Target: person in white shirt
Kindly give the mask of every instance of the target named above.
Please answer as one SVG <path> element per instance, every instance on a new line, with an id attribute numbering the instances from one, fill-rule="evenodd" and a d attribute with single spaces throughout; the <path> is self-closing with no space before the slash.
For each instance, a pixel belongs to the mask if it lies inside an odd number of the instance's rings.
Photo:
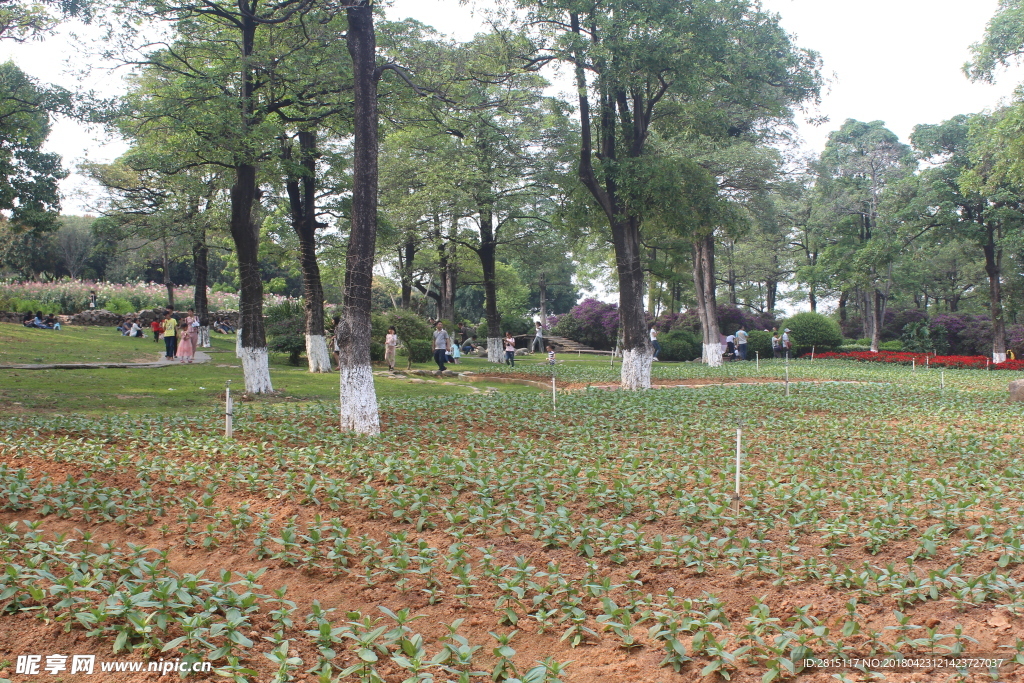
<path id="1" fill-rule="evenodd" d="M 649 332 L 650 336 L 650 340 L 654 350 L 653 361 L 658 361 L 661 350 L 661 347 L 657 340 L 657 331 L 653 324 L 652 326 L 651 324 Z"/>
<path id="2" fill-rule="evenodd" d="M 747 360 L 748 336 L 742 327 L 735 333 L 735 341 L 737 353 L 741 360 Z"/>

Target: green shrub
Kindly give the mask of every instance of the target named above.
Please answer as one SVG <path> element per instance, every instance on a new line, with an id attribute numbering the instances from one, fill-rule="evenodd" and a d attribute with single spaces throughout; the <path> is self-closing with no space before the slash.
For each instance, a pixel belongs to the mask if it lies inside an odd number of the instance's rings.
<path id="1" fill-rule="evenodd" d="M 373 340 L 383 343 L 388 327 L 395 327 L 400 343 L 404 344 L 412 340 L 426 340 L 432 342 L 432 330 L 424 319 L 411 311 L 404 309 L 394 309 L 380 314 L 374 314 L 371 319 L 371 332 Z M 446 325 L 446 329 L 451 331 Z"/>
<path id="2" fill-rule="evenodd" d="M 753 330 L 748 333 L 747 360 L 755 360 L 758 356 L 763 359 L 773 357 L 770 332 L 761 330 Z"/>
<path id="3" fill-rule="evenodd" d="M 676 330 L 659 336 L 658 340 L 661 346 L 661 351 L 659 355 L 659 360 L 668 361 L 688 361 L 700 358 L 702 351 L 702 343 L 693 333 L 687 330 Z"/>
<path id="4" fill-rule="evenodd" d="M 843 337 L 837 322 L 829 317 L 813 312 L 801 312 L 784 321 L 781 329 L 790 328 L 789 336 L 792 346 L 793 355 L 810 352 L 813 346 L 819 352 L 832 349 L 842 345 Z"/>
<path id="5" fill-rule="evenodd" d="M 371 341 L 370 348 L 370 356 L 371 362 L 384 362 L 384 355 L 385 351 L 384 344 L 376 341 Z"/>
<path id="6" fill-rule="evenodd" d="M 949 351 L 948 340 L 948 333 L 945 327 L 938 325 L 933 329 L 927 321 L 910 322 L 904 326 L 900 340 L 903 350 L 911 352 L 922 353 L 935 351 L 939 355 L 945 355 Z"/>
<path id="7" fill-rule="evenodd" d="M 884 351 L 899 352 L 904 350 L 903 343 L 899 340 L 891 340 L 893 341 L 884 342 L 879 345 L 879 350 Z"/>
<path id="8" fill-rule="evenodd" d="M 858 346 L 864 346 L 870 348 L 872 342 L 871 338 L 862 338 L 857 340 L 853 343 Z"/>
<path id="9" fill-rule="evenodd" d="M 112 298 L 107 300 L 106 304 L 106 308 L 108 311 L 122 315 L 126 315 L 137 312 L 137 310 L 130 301 L 124 298 Z"/>
<path id="10" fill-rule="evenodd" d="M 425 363 L 430 361 L 433 357 L 432 340 L 412 339 L 404 342 L 405 355 L 409 358 L 411 363 Z"/>
<path id="11" fill-rule="evenodd" d="M 870 345 L 850 344 L 845 344 L 835 349 L 835 351 L 843 353 L 856 352 L 865 352 L 870 351 Z"/>

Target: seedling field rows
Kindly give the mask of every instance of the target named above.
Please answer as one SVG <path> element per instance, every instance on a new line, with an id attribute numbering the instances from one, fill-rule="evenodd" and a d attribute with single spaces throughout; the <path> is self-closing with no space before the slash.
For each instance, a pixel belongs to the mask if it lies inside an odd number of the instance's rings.
<path id="1" fill-rule="evenodd" d="M 1018 412 L 1001 390 L 1010 374 L 947 370 L 944 390 L 926 374 L 833 361 L 793 369 L 802 380 L 855 379 L 863 384 L 800 383 L 788 399 L 777 382 L 629 393 L 589 390 L 560 393 L 555 416 L 547 393 L 385 400 L 382 437 L 367 440 L 338 434 L 335 405 L 236 405 L 235 440 L 224 440 L 218 411 L 194 417 L 21 417 L 0 422 L 0 645 L 6 652 L 75 652 L 142 661 L 175 658 L 212 662 L 215 671 L 192 680 L 267 681 L 682 681 L 861 680 L 865 671 L 804 669 L 806 658 L 985 656 L 1002 658 L 1001 666 L 930 672 L 883 672 L 887 680 L 1018 680 L 1024 659 L 1024 448 Z M 560 379 L 579 386 L 607 379 L 614 370 L 560 368 Z M 741 499 L 733 507 L 737 421 L 743 428 Z M 708 375 L 706 368 L 658 368 L 662 378 Z M 719 378 L 727 382 L 753 370 L 724 368 Z M 8 663 L 0 677 L 26 681 Z M 158 680 L 108 674 L 110 681 Z M 770 380 L 783 371 L 777 366 L 759 373 Z M 547 372 L 528 364 L 516 372 Z"/>

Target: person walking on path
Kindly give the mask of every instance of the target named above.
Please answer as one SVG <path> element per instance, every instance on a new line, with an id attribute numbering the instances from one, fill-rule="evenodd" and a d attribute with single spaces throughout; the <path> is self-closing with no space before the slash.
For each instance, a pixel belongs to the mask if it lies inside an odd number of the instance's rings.
<path id="1" fill-rule="evenodd" d="M 658 361 L 661 350 L 661 346 L 657 340 L 658 333 L 654 325 L 651 325 L 649 331 L 650 340 L 654 351 L 652 361 Z"/>
<path id="2" fill-rule="evenodd" d="M 782 340 L 778 333 L 777 329 L 773 327 L 771 341 L 773 354 L 773 358 L 779 359 L 782 355 Z"/>
<path id="3" fill-rule="evenodd" d="M 195 313 L 194 309 L 189 308 L 188 311 L 188 317 L 191 319 L 187 326 L 187 332 L 190 337 L 193 350 L 193 357 L 195 349 L 199 348 L 199 331 L 201 326 L 201 322 L 199 318 Z"/>
<path id="4" fill-rule="evenodd" d="M 734 335 L 737 353 L 741 361 L 742 360 L 747 360 L 748 335 L 742 327 Z"/>
<path id="5" fill-rule="evenodd" d="M 177 321 L 174 319 L 170 310 L 164 314 L 163 329 L 163 336 L 165 343 L 165 356 L 167 360 L 171 360 L 175 357 L 177 349 Z"/>
<path id="6" fill-rule="evenodd" d="M 534 349 L 538 352 L 543 352 L 544 349 L 543 326 L 540 321 L 536 321 L 536 326 L 535 335 L 531 349 L 531 354 Z"/>
<path id="7" fill-rule="evenodd" d="M 385 350 L 384 359 L 388 366 L 389 370 L 393 372 L 395 368 L 396 349 L 398 341 L 397 332 L 395 327 L 389 327 L 386 335 L 384 344 Z"/>
<path id="8" fill-rule="evenodd" d="M 506 331 L 505 336 L 503 339 L 503 346 L 505 354 L 505 360 L 506 364 L 514 367 L 516 343 L 511 331 Z"/>
<path id="9" fill-rule="evenodd" d="M 447 369 L 445 364 L 448 356 L 451 350 L 452 342 L 451 336 L 445 330 L 442 322 L 438 320 L 433 337 L 433 341 L 434 359 L 438 366 L 438 371 L 442 372 Z"/>

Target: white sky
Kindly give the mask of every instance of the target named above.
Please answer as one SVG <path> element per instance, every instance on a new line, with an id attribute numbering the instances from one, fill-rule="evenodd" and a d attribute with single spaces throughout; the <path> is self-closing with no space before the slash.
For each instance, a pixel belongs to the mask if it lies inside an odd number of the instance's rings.
<path id="1" fill-rule="evenodd" d="M 969 45 L 982 37 L 986 23 L 996 9 L 998 0 L 763 0 L 766 7 L 782 15 L 782 25 L 797 37 L 797 44 L 821 52 L 825 72 L 832 81 L 817 112 L 831 119 L 824 127 L 800 126 L 807 151 L 820 152 L 828 133 L 849 117 L 867 121 L 880 119 L 905 140 L 917 123 L 936 123 L 954 115 L 991 108 L 1012 94 L 1015 84 L 1024 79 L 1024 68 L 1001 75 L 996 85 L 972 84 L 959 71 L 967 57 Z M 39 79 L 72 88 L 83 84 L 110 95 L 117 92 L 121 82 L 117 76 L 98 69 L 87 81 L 72 72 L 84 64 L 65 36 L 67 30 L 42 42 L 26 45 L 0 42 L 0 59 L 12 59 L 24 70 Z M 482 12 L 494 4 L 489 0 L 479 0 L 463 6 L 458 0 L 393 0 L 389 18 L 413 17 L 463 41 L 482 29 Z M 90 131 L 72 122 L 58 121 L 46 147 L 63 155 L 65 166 L 72 169 L 84 159 L 107 162 L 125 149 L 121 143 L 105 141 L 101 131 Z M 90 189 L 80 177 L 72 176 L 63 185 L 66 213 L 80 213 L 86 211 Z"/>

